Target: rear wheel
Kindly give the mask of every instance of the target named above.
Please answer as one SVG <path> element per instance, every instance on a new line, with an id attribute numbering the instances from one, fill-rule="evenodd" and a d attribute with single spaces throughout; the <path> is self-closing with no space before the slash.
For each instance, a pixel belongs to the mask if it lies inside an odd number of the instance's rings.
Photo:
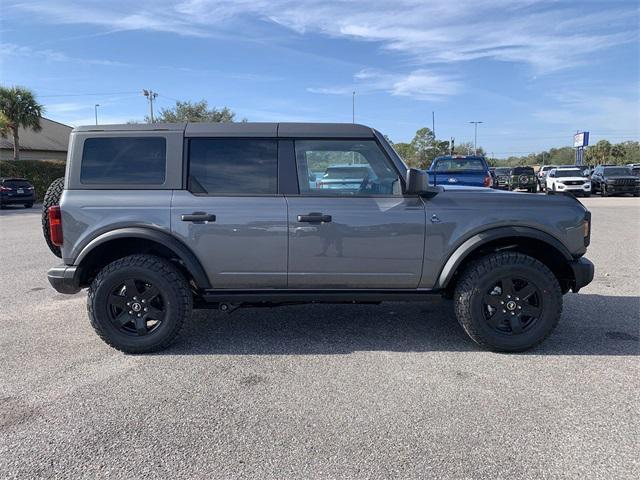
<path id="1" fill-rule="evenodd" d="M 41 221 L 44 238 L 51 252 L 58 257 L 62 257 L 61 251 L 60 247 L 55 245 L 51 242 L 50 235 L 48 212 L 49 207 L 56 205 L 59 205 L 60 200 L 64 187 L 64 176 L 53 181 L 48 188 L 45 194 L 43 202 L 42 216 Z"/>
<path id="2" fill-rule="evenodd" d="M 170 345 L 178 334 L 185 319 L 189 317 L 192 309 L 192 294 L 186 279 L 175 266 L 165 259 L 150 255 L 133 255 L 116 260 L 100 271 L 89 288 L 87 306 L 90 321 L 97 334 L 110 346 L 127 353 L 146 353 L 163 349 Z"/>
<path id="3" fill-rule="evenodd" d="M 462 274 L 454 293 L 455 310 L 458 321 L 470 337 L 481 346 L 496 351 L 523 351 L 540 343 L 551 333 L 558 323 L 562 309 L 562 292 L 556 276 L 543 264 L 530 256 L 514 252 L 503 252 L 489 255 L 471 263 Z"/>

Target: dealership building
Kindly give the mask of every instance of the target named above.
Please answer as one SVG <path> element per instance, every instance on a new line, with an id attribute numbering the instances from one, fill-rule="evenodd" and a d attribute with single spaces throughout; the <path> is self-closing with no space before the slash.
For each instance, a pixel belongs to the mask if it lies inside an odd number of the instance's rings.
<path id="1" fill-rule="evenodd" d="M 72 127 L 43 117 L 40 119 L 41 131 L 36 131 L 29 129 L 19 128 L 19 132 L 20 160 L 66 160 L 69 138 Z M 0 137 L 0 160 L 13 160 L 13 139 L 10 133 L 7 137 Z"/>

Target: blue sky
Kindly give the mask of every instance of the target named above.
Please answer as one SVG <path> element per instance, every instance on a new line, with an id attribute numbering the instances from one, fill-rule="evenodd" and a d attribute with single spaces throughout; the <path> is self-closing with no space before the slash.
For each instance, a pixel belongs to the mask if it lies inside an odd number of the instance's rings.
<path id="1" fill-rule="evenodd" d="M 474 140 L 471 120 L 481 120 L 477 143 L 497 156 L 528 153 L 568 144 L 576 129 L 591 130 L 593 142 L 605 137 L 615 142 L 640 139 L 638 1 L 426 0 L 365 1 L 301 0 L 183 0 L 99 0 L 0 0 L 2 13 L 0 29 L 0 80 L 3 85 L 19 84 L 34 89 L 52 119 L 73 125 L 94 123 L 94 104 L 98 102 L 100 123 L 119 123 L 132 119 L 141 120 L 148 111 L 142 88 L 158 91 L 157 107 L 170 106 L 177 99 L 207 99 L 212 106 L 228 106 L 250 121 L 351 121 L 351 91 L 356 91 L 356 121 L 376 127 L 395 141 L 408 141 L 420 126 L 431 126 L 431 111 L 435 111 L 437 136 L 443 138 L 455 137 L 457 142 Z"/>

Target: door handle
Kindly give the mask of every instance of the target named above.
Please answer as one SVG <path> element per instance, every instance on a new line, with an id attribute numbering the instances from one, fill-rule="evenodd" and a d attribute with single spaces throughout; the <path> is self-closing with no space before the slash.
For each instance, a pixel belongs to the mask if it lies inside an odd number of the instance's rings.
<path id="1" fill-rule="evenodd" d="M 216 215 L 212 214 L 208 214 L 204 212 L 194 212 L 191 214 L 185 214 L 181 215 L 181 220 L 187 222 L 216 222 Z"/>
<path id="2" fill-rule="evenodd" d="M 297 215 L 297 222 L 318 223 L 328 223 L 332 221 L 331 215 L 325 215 L 321 213 L 313 212 L 307 215 Z"/>

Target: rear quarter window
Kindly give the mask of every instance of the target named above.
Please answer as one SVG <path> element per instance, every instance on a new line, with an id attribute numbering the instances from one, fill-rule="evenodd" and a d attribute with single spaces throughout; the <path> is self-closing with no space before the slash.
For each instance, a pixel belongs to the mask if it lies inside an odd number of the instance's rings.
<path id="1" fill-rule="evenodd" d="M 80 177 L 80 183 L 98 185 L 112 184 L 143 185 L 164 185 L 166 174 L 166 139 L 161 137 L 112 137 L 110 138 L 89 138 L 84 141 Z"/>

